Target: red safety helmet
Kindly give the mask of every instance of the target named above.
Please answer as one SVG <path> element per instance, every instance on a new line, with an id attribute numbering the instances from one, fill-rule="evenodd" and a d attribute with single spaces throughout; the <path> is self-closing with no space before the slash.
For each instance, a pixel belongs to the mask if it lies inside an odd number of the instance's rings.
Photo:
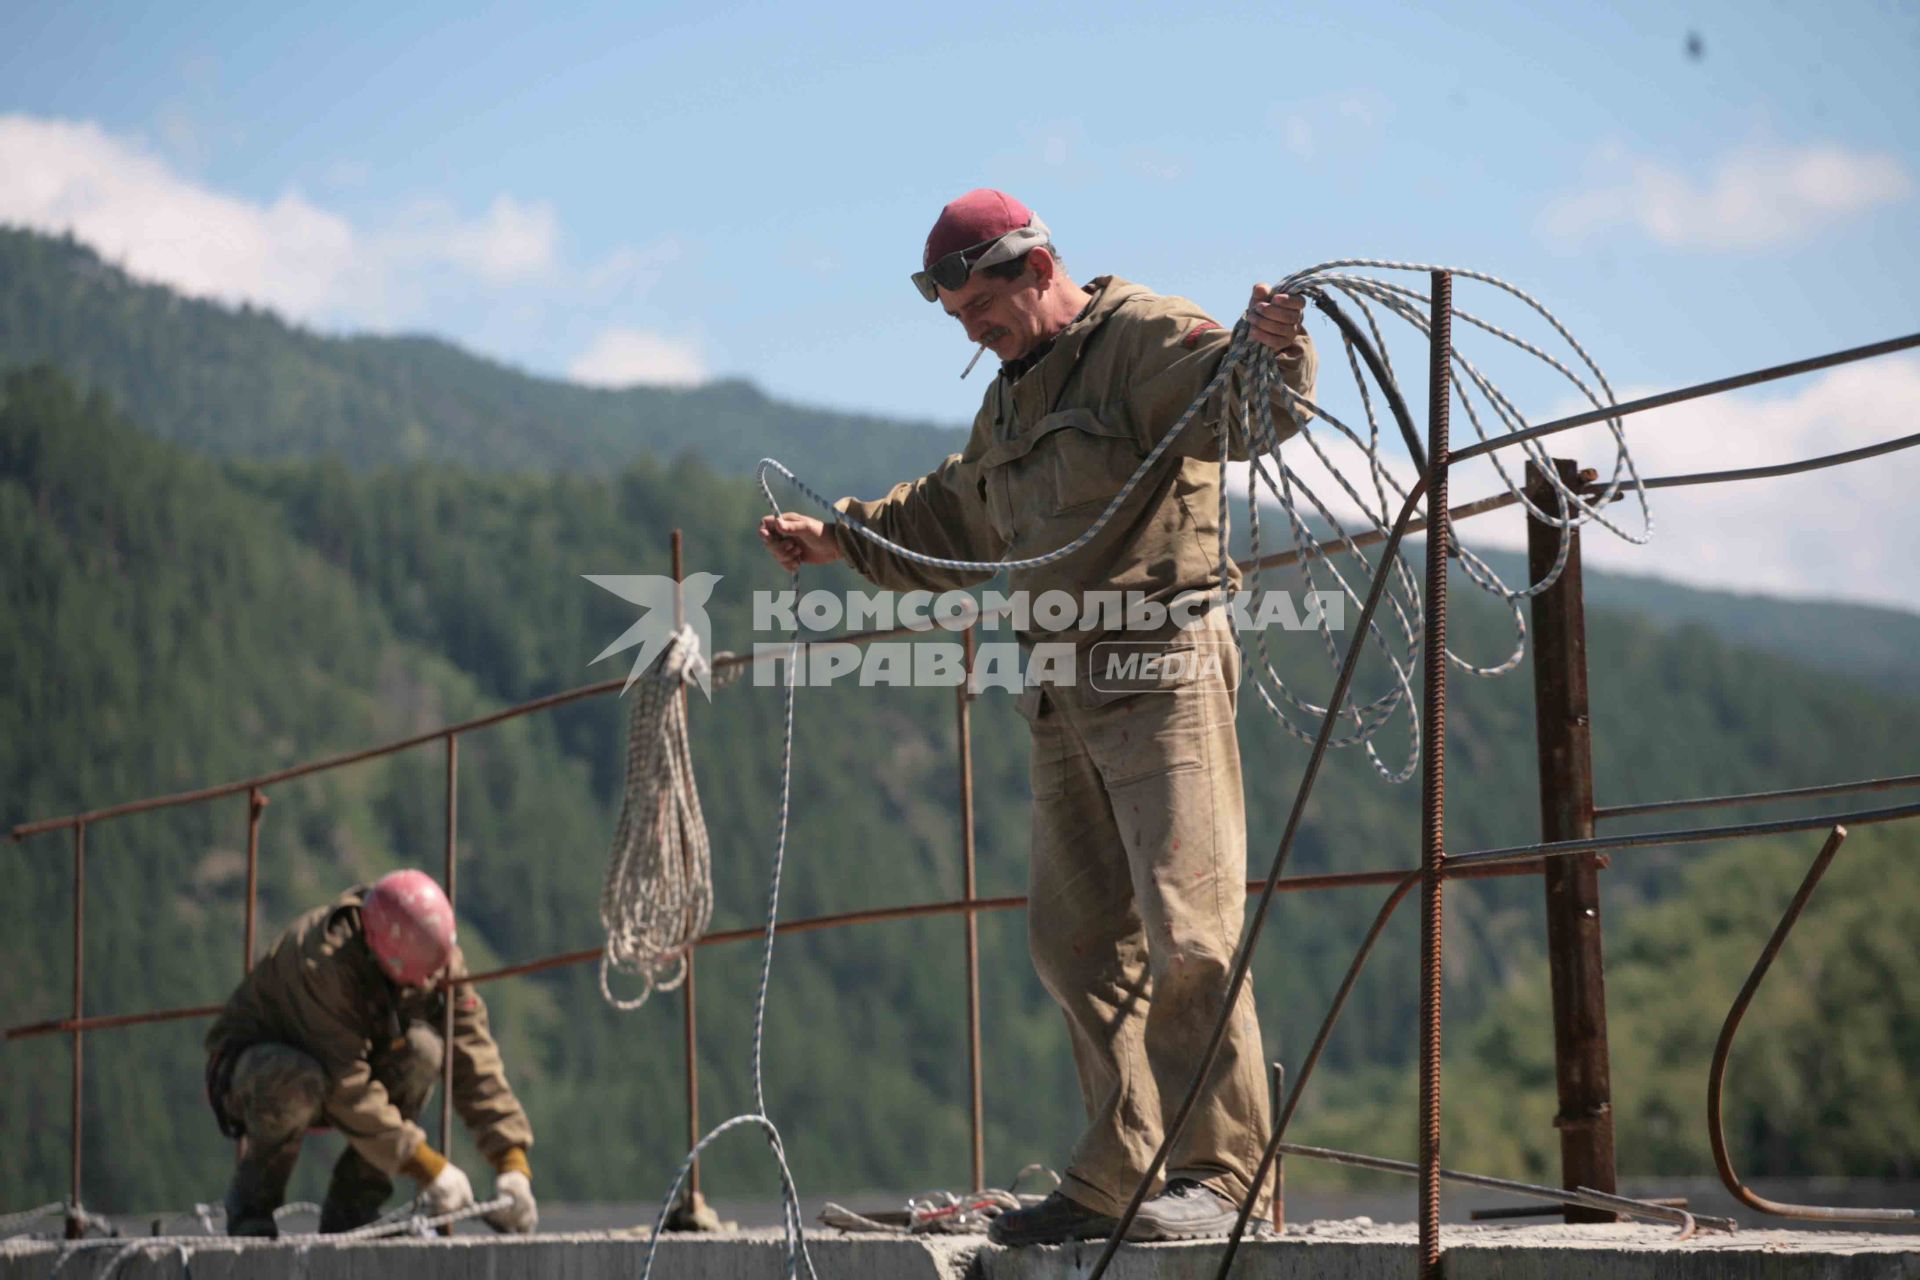
<path id="1" fill-rule="evenodd" d="M 452 906 L 437 882 L 420 870 L 408 869 L 391 873 L 377 881 L 366 894 L 361 911 L 366 940 L 378 963 L 391 979 L 405 986 L 422 985 L 446 966 L 455 945 L 455 924 Z"/>

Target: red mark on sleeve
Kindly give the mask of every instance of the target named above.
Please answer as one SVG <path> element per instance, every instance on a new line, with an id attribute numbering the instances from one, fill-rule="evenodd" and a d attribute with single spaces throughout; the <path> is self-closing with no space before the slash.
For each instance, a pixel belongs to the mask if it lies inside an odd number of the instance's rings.
<path id="1" fill-rule="evenodd" d="M 1182 345 L 1190 349 L 1194 348 L 1200 336 L 1207 331 L 1221 328 L 1219 323 L 1210 319 L 1206 319 L 1197 323 L 1182 340 Z"/>

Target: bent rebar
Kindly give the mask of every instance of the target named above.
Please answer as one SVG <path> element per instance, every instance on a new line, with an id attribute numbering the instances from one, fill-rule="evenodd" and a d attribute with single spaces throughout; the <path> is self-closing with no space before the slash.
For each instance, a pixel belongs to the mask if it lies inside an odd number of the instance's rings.
<path id="1" fill-rule="evenodd" d="M 1757 1194 L 1741 1181 L 1731 1162 L 1725 1138 L 1722 1108 L 1725 1074 L 1734 1037 L 1760 985 L 1848 834 L 1845 825 L 1835 825 L 1773 932 L 1730 1009 L 1717 1041 L 1709 1072 L 1707 1106 L 1709 1135 L 1718 1174 L 1730 1193 L 1747 1206 L 1770 1215 L 1808 1221 L 1885 1223 L 1920 1221 L 1920 1212 L 1912 1209 L 1880 1209 L 1801 1205 L 1773 1201 Z"/>
<path id="2" fill-rule="evenodd" d="M 1682 1208 L 1597 1191 L 1589 1188 L 1562 1189 L 1444 1168 L 1439 1172 L 1442 1180 L 1560 1203 L 1577 1204 L 1641 1216 L 1682 1227 L 1680 1239 L 1689 1237 L 1696 1225 L 1731 1233 L 1738 1228 L 1733 1219 L 1692 1213 Z M 1293 1143 L 1282 1143 L 1284 1154 L 1384 1172 L 1417 1177 L 1420 1167 L 1412 1162 Z"/>

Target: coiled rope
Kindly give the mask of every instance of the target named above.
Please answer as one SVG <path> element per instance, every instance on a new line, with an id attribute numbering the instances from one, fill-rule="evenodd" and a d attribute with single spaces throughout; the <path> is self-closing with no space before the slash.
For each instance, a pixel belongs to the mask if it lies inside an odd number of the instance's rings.
<path id="1" fill-rule="evenodd" d="M 692 769 L 684 691 L 707 667 L 694 629 L 684 624 L 672 633 L 663 652 L 636 686 L 631 701 L 624 791 L 599 909 L 607 940 L 600 967 L 600 987 L 607 1001 L 622 1011 L 637 1008 L 656 990 L 673 990 L 685 980 L 690 950 L 710 923 L 713 899 L 710 846 Z M 610 972 L 638 975 L 642 985 L 639 995 L 626 1000 L 612 993 Z"/>
<path id="2" fill-rule="evenodd" d="M 1541 362 L 1596 409 L 1614 402 L 1612 388 L 1594 360 L 1558 318 L 1524 290 L 1485 272 L 1379 259 L 1341 259 L 1292 273 L 1277 290 L 1310 298 L 1335 320 L 1366 421 L 1364 436 L 1317 401 L 1285 387 L 1272 351 L 1251 338 L 1245 317 L 1236 323 L 1219 369 L 1084 532 L 1052 551 L 1030 557 L 977 561 L 930 556 L 893 541 L 841 511 L 777 460 L 763 459 L 756 474 L 763 493 L 776 510 L 768 476 L 779 476 L 859 536 L 909 562 L 950 571 L 987 574 L 1047 566 L 1075 553 L 1099 534 L 1182 434 L 1209 407 L 1217 408 L 1215 431 L 1223 459 L 1234 442 L 1244 443 L 1249 459 L 1247 507 L 1255 560 L 1259 555 L 1259 486 L 1263 485 L 1284 514 L 1306 590 L 1319 593 L 1326 575 L 1350 604 L 1361 605 L 1362 592 L 1336 562 L 1342 552 L 1358 562 L 1363 583 L 1374 574 L 1360 535 L 1389 533 L 1396 497 L 1403 501 L 1411 486 L 1394 475 L 1382 456 L 1379 415 L 1369 376 L 1396 417 L 1416 466 L 1424 465 L 1381 325 L 1382 316 L 1400 319 L 1426 341 L 1428 294 L 1393 280 L 1351 273 L 1351 269 L 1428 274 L 1439 269 L 1508 294 L 1541 318 L 1570 353 L 1568 360 L 1477 315 L 1455 308 L 1454 317 Z M 1501 599 L 1514 617 L 1516 644 L 1505 660 L 1481 665 L 1450 651 L 1448 660 L 1467 674 L 1490 677 L 1511 671 L 1525 656 L 1526 626 L 1520 602 L 1551 587 L 1565 567 L 1573 531 L 1589 521 L 1637 545 L 1651 537 L 1651 515 L 1618 418 L 1605 420 L 1616 446 L 1612 475 L 1596 494 L 1562 482 L 1541 441 L 1522 442 L 1566 514 L 1556 514 L 1535 502 L 1495 453 L 1491 457 L 1500 480 L 1532 518 L 1561 531 L 1556 563 L 1539 581 L 1515 588 L 1455 537 L 1453 549 L 1471 582 Z M 1416 769 L 1420 743 L 1411 681 L 1420 661 L 1423 615 L 1422 590 L 1402 551 L 1396 558 L 1386 599 L 1396 640 L 1375 620 L 1367 638 L 1391 670 L 1390 688 L 1370 698 L 1356 696 L 1342 717 L 1353 722 L 1330 746 L 1363 745 L 1374 768 L 1391 782 L 1406 781 Z M 1311 742 L 1326 709 L 1296 693 L 1272 662 L 1263 634 L 1241 659 L 1265 707 L 1292 737 Z M 1479 440 L 1488 439 L 1488 417 L 1510 432 L 1527 425 L 1509 397 L 1456 345 L 1449 379 Z M 1279 454 L 1281 439 L 1275 405 L 1283 420 L 1323 464 L 1359 518 L 1345 520 Z M 1357 486 L 1333 462 L 1315 422 L 1364 451 L 1367 479 Z M 1403 763 L 1392 767 L 1377 752 L 1373 739 L 1404 709 L 1409 743 Z M 1229 498 L 1223 482 L 1220 496 L 1217 599 L 1229 604 Z M 1643 528 L 1634 534 L 1603 514 L 1628 486 L 1639 496 Z M 1340 656 L 1328 610 L 1312 612 L 1330 667 L 1337 670 Z M 1347 320 L 1335 297 L 1359 309 L 1365 328 Z M 1256 568 L 1245 591 L 1258 595 L 1262 576 Z M 1238 378 L 1244 394 L 1230 396 Z"/>

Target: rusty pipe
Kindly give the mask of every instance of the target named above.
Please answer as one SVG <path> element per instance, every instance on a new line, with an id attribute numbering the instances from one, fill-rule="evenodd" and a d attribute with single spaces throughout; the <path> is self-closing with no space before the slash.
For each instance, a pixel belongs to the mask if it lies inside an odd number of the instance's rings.
<path id="1" fill-rule="evenodd" d="M 870 923 L 881 923 L 965 913 L 972 914 L 1020 909 L 1028 904 L 1024 895 L 967 900 L 961 899 L 900 907 L 873 909 L 779 922 L 778 933 L 799 933 Z M 4 1039 L 11 1041 L 80 1030 L 95 1031 L 217 1015 L 223 1005 L 207 1005 L 73 1019 L 69 1016 L 7 1028 Z M 604 952 L 602 947 L 550 955 L 450 980 L 449 986 L 474 985 L 597 962 Z M 1284 878 L 1276 887 L 1276 893 L 1334 890 L 1392 884 L 1410 873 L 1395 871 L 1339 873 Z M 1447 879 L 1476 880 L 1538 873 L 1544 864 L 1536 860 L 1500 863 L 1489 867 L 1447 868 Z M 765 937 L 763 927 L 711 932 L 694 943 L 697 948 Z M 1251 880 L 1246 887 L 1250 897 L 1260 893 L 1265 882 Z"/>
<path id="2" fill-rule="evenodd" d="M 1684 1239 L 1694 1225 L 1730 1232 L 1737 1228 L 1732 1219 L 1690 1213 L 1686 1208 L 1599 1192 L 1586 1188 L 1556 1188 L 1456 1170 L 1442 1169 L 1439 1176 L 1448 1181 L 1566 1204 L 1577 1204 L 1640 1215 L 1682 1227 Z M 1416 1176 L 1420 1169 L 1416 1163 L 1301 1144 L 1283 1143 L 1282 1150 L 1291 1155 L 1376 1171 Z"/>
<path id="3" fill-rule="evenodd" d="M 259 834 L 262 814 L 269 801 L 260 788 L 254 787 L 249 792 L 243 954 L 243 977 L 251 970 L 256 953 Z"/>
<path id="4" fill-rule="evenodd" d="M 69 1240 L 83 1238 L 85 1231 L 85 1220 L 81 1212 L 84 1057 L 84 1031 L 77 1025 L 84 1016 L 85 888 L 86 823 L 79 823 L 73 828 L 72 931 L 72 1016 L 75 1026 L 71 1034 L 70 1121 L 70 1183 L 65 1235 Z"/>
<path id="5" fill-rule="evenodd" d="M 700 1087 L 698 1069 L 697 1020 L 698 1014 L 694 952 L 690 948 L 685 955 L 685 975 L 683 979 L 682 1020 L 683 1086 L 688 1150 L 697 1152 L 701 1134 L 699 1115 Z M 674 624 L 676 631 L 685 624 L 684 579 L 684 531 L 676 526 L 670 533 L 671 576 L 674 583 Z M 690 1162 L 683 1202 L 689 1209 L 699 1207 L 701 1194 L 701 1161 L 696 1153 Z M 683 719 L 687 710 L 687 692 L 683 682 L 677 691 Z M 709 663 L 715 663 L 715 657 L 708 655 Z"/>
<path id="6" fill-rule="evenodd" d="M 1485 440 L 1454 452 L 1453 461 L 1458 464 L 1504 447 L 1572 429 L 1708 396 L 1896 352 L 1920 346 L 1920 332 L 1814 357 L 1772 366 L 1618 404 L 1606 406 Z"/>
<path id="7" fill-rule="evenodd" d="M 445 739 L 445 768 L 443 879 L 448 902 L 457 919 L 457 831 L 458 737 L 449 732 Z M 442 1087 L 440 1114 L 441 1149 L 451 1158 L 456 1000 L 452 989 L 444 991 Z M 452 1235 L 452 1227 L 450 1223 L 441 1228 L 441 1235 Z"/>
<path id="8" fill-rule="evenodd" d="M 1920 1211 L 1909 1209 L 1848 1208 L 1802 1205 L 1772 1201 L 1757 1194 L 1743 1183 L 1733 1167 L 1725 1138 L 1722 1107 L 1725 1075 L 1733 1040 L 1758 989 L 1848 833 L 1845 825 L 1835 825 L 1762 951 L 1728 1013 L 1717 1040 L 1709 1072 L 1707 1106 L 1708 1130 L 1718 1174 L 1730 1193 L 1750 1208 L 1770 1215 L 1808 1221 L 1885 1223 L 1920 1221 Z"/>
<path id="9" fill-rule="evenodd" d="M 977 913 L 969 911 L 963 915 L 970 1115 L 970 1187 L 977 1192 L 984 1189 L 984 1118 Z M 957 690 L 956 706 L 958 773 L 964 896 L 970 902 L 977 894 L 977 861 L 971 726 L 972 681 L 976 647 L 976 631 L 970 626 L 963 634 L 963 680 Z"/>
<path id="10" fill-rule="evenodd" d="M 1596 821 L 1691 809 L 1727 807 L 1789 799 L 1800 799 L 1897 789 L 1920 785 L 1920 773 L 1838 783 L 1720 796 L 1645 802 L 1596 808 L 1593 815 Z"/>

